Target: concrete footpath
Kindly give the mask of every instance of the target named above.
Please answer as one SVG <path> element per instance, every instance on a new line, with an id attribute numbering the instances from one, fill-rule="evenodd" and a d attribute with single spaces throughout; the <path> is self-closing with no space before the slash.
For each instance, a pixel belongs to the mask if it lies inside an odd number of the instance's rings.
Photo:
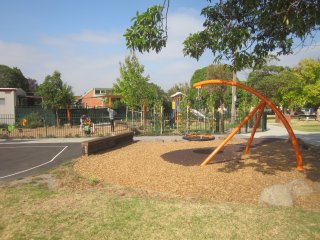
<path id="1" fill-rule="evenodd" d="M 288 139 L 289 137 L 288 133 L 285 127 L 277 126 L 273 124 L 268 124 L 268 130 L 264 132 L 256 132 L 255 137 L 256 138 L 275 138 Z M 316 146 L 320 146 L 320 132 L 314 132 L 314 133 L 299 131 L 294 131 L 295 135 L 306 143 L 309 144 Z M 180 136 L 135 136 L 134 138 L 135 140 L 152 141 L 172 141 L 185 140 Z M 248 134 L 236 134 L 235 137 L 246 137 L 246 138 L 250 137 L 251 133 L 246 133 Z M 226 135 L 217 135 L 217 137 L 222 136 L 224 137 Z"/>
<path id="2" fill-rule="evenodd" d="M 30 139 L 0 139 L 0 144 L 4 144 L 8 143 L 12 144 L 17 143 L 21 144 L 30 143 L 80 143 L 86 140 L 95 139 L 93 138 L 52 138 Z M 264 132 L 256 132 L 255 138 L 275 138 L 288 139 L 289 137 L 288 133 L 285 127 L 277 126 L 273 124 L 268 124 L 268 130 Z M 316 146 L 320 146 L 320 132 L 312 132 L 294 131 L 296 137 L 300 139 L 309 144 Z M 172 136 L 134 136 L 134 140 L 141 141 L 141 140 L 146 141 L 176 141 L 185 140 L 179 135 L 174 135 Z M 236 134 L 235 137 L 250 137 L 251 133 L 245 134 Z M 226 135 L 215 135 L 223 137 Z"/>
<path id="3" fill-rule="evenodd" d="M 285 127 L 277 126 L 273 124 L 268 124 L 268 130 L 264 132 L 256 132 L 255 137 L 256 138 L 277 138 L 288 139 L 289 135 Z M 300 139 L 304 142 L 315 146 L 320 146 L 320 132 L 308 132 L 298 131 L 294 130 L 296 137 Z M 245 137 L 250 137 L 251 133 L 247 133 L 249 134 L 238 134 Z"/>

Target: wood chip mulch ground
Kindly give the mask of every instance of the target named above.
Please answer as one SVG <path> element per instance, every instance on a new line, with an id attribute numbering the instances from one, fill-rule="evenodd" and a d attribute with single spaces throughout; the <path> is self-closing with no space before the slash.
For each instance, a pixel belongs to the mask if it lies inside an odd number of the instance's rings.
<path id="1" fill-rule="evenodd" d="M 297 179 L 303 179 L 314 189 L 319 189 L 311 195 L 294 199 L 296 207 L 320 209 L 320 168 L 319 149 L 302 149 L 305 170 L 297 172 L 294 152 L 290 141 L 271 139 L 267 140 L 255 139 L 249 155 L 243 157 L 242 152 L 246 143 L 246 139 L 233 139 L 223 148 L 214 161 L 218 162 L 202 167 L 198 166 L 222 140 L 218 139 L 213 141 L 202 142 L 174 141 L 140 141 L 99 154 L 79 158 L 74 165 L 75 170 L 82 175 L 89 178 L 95 178 L 107 183 L 157 192 L 169 194 L 176 196 L 190 198 L 198 198 L 222 202 L 235 202 L 257 204 L 262 190 L 267 187 L 276 184 L 284 184 Z"/>

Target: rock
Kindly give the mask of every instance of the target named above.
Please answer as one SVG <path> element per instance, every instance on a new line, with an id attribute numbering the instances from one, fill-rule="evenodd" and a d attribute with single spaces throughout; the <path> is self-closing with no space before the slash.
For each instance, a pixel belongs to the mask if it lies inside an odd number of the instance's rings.
<path id="1" fill-rule="evenodd" d="M 293 206 L 293 201 L 289 186 L 278 184 L 265 188 L 262 192 L 259 200 L 260 204 L 267 204 L 277 206 L 285 206 L 289 207 Z"/>
<path id="2" fill-rule="evenodd" d="M 287 185 L 289 188 L 292 194 L 296 196 L 304 196 L 312 194 L 314 192 L 312 188 L 312 187 L 309 186 L 304 180 L 300 179 L 296 179 L 288 183 Z"/>

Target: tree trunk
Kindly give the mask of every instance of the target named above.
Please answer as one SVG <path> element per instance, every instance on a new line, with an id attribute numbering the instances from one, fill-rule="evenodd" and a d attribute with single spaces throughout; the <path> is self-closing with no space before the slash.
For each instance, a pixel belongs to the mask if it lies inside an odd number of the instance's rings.
<path id="1" fill-rule="evenodd" d="M 232 86 L 232 97 L 231 112 L 231 122 L 232 124 L 235 123 L 236 115 L 236 87 L 234 86 Z M 236 73 L 237 72 L 233 71 L 233 82 L 236 82 Z"/>
<path id="2" fill-rule="evenodd" d="M 59 126 L 59 122 L 58 109 L 55 109 L 56 121 L 56 126 L 58 127 Z"/>
<path id="3" fill-rule="evenodd" d="M 225 129 L 224 128 L 224 102 L 221 102 L 221 107 L 220 122 L 220 126 L 219 128 L 221 133 L 224 133 Z"/>

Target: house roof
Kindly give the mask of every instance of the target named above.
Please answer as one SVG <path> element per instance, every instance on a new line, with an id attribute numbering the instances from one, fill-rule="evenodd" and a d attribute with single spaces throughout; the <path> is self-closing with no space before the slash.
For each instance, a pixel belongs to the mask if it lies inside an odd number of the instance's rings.
<path id="1" fill-rule="evenodd" d="M 18 89 L 16 88 L 0 88 L 0 91 L 15 91 Z"/>
<path id="2" fill-rule="evenodd" d="M 92 91 L 99 90 L 103 90 L 112 91 L 112 88 L 91 88 L 91 89 L 86 92 L 86 93 L 81 96 L 78 96 L 80 97 L 76 99 L 76 102 L 78 102 L 83 99 L 86 95 Z M 107 97 L 108 95 L 98 94 L 98 95 L 90 97 L 91 98 L 102 98 Z M 117 95 L 113 95 L 111 94 L 110 96 L 117 98 L 119 98 L 121 97 Z"/>
<path id="3" fill-rule="evenodd" d="M 0 91 L 3 92 L 16 92 L 16 95 L 19 96 L 25 96 L 27 95 L 25 91 L 23 89 L 19 88 L 0 88 Z"/>

